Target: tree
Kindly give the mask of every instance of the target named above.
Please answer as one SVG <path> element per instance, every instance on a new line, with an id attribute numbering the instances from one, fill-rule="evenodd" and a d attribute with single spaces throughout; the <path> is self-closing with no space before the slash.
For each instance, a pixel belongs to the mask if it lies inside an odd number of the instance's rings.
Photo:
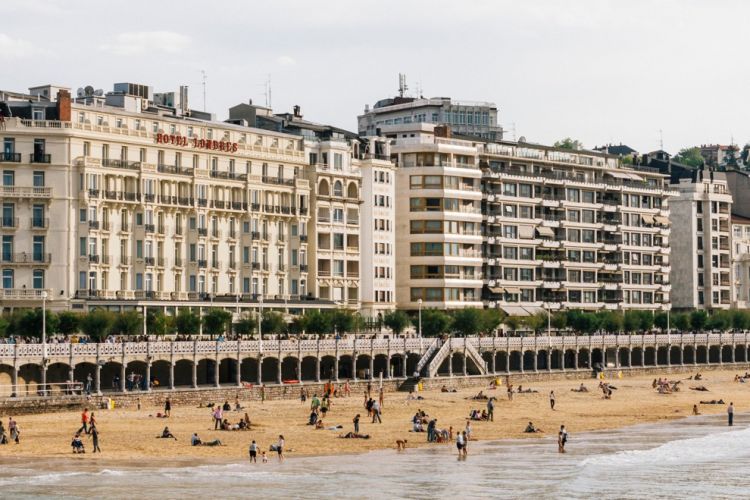
<path id="1" fill-rule="evenodd" d="M 72 335 L 78 333 L 81 318 L 80 314 L 75 313 L 70 311 L 63 311 L 58 314 L 59 323 L 58 328 L 59 333 L 66 335 Z"/>
<path id="2" fill-rule="evenodd" d="M 569 138 L 571 137 L 566 137 L 566 138 L 559 140 L 554 143 L 554 147 L 562 149 L 573 150 L 579 150 L 583 149 L 583 145 L 580 140 Z"/>
<path id="3" fill-rule="evenodd" d="M 422 311 L 421 316 L 422 336 L 427 337 L 437 337 L 443 335 L 451 328 L 452 320 L 451 316 L 440 310 L 434 309 L 426 309 Z"/>
<path id="4" fill-rule="evenodd" d="M 693 167 L 698 167 L 704 164 L 704 159 L 701 154 L 699 147 L 694 147 L 690 148 L 684 148 L 679 151 L 677 155 L 673 158 L 676 162 Z"/>
<path id="5" fill-rule="evenodd" d="M 175 325 L 178 332 L 184 335 L 196 335 L 200 333 L 200 329 L 202 322 L 202 318 L 189 309 L 182 309 L 175 318 Z"/>
<path id="6" fill-rule="evenodd" d="M 731 317 L 728 311 L 716 311 L 707 319 L 707 326 L 710 330 L 727 331 L 731 325 Z"/>
<path id="7" fill-rule="evenodd" d="M 564 330 L 567 326 L 567 315 L 563 312 L 558 312 L 553 315 L 551 319 L 551 326 L 557 330 Z"/>
<path id="8" fill-rule="evenodd" d="M 105 340 L 110 333 L 114 320 L 113 314 L 108 311 L 101 309 L 95 309 L 82 317 L 80 320 L 80 328 L 83 333 L 90 338 L 99 341 Z"/>
<path id="9" fill-rule="evenodd" d="M 24 336 L 41 338 L 42 330 L 42 311 L 40 307 L 39 309 L 28 310 L 20 314 L 17 321 L 15 334 Z M 47 335 L 57 333 L 59 324 L 59 319 L 57 315 L 47 309 L 46 314 L 46 323 L 45 327 Z"/>
<path id="10" fill-rule="evenodd" d="M 282 314 L 274 311 L 268 311 L 264 313 L 261 324 L 261 329 L 263 334 L 275 335 L 279 335 L 285 332 L 287 325 Z"/>
<path id="11" fill-rule="evenodd" d="M 678 331 L 683 332 L 687 331 L 690 327 L 690 316 L 685 313 L 678 313 L 673 315 L 672 322 L 674 326 Z"/>
<path id="12" fill-rule="evenodd" d="M 332 330 L 331 326 L 330 315 L 324 314 L 317 310 L 314 310 L 306 313 L 306 331 L 314 335 L 323 335 L 328 333 Z"/>
<path id="13" fill-rule="evenodd" d="M 221 335 L 225 333 L 232 317 L 231 313 L 223 309 L 217 308 L 210 308 L 203 317 L 203 331 L 212 337 L 216 335 Z"/>
<path id="14" fill-rule="evenodd" d="M 176 321 L 174 316 L 167 315 L 160 311 L 152 310 L 148 310 L 147 315 L 147 329 L 149 333 L 158 336 L 173 335 L 176 330 Z"/>
<path id="15" fill-rule="evenodd" d="M 300 335 L 307 330 L 308 320 L 308 316 L 304 315 L 300 315 L 294 317 L 288 327 L 289 333 L 296 335 Z"/>
<path id="16" fill-rule="evenodd" d="M 482 314 L 478 309 L 472 308 L 466 308 L 455 311 L 453 315 L 453 323 L 452 327 L 454 331 L 464 336 L 472 336 L 477 334 L 482 328 Z"/>
<path id="17" fill-rule="evenodd" d="M 335 332 L 342 334 L 353 331 L 355 328 L 355 318 L 351 311 L 344 309 L 338 309 L 331 312 L 331 324 Z"/>
<path id="18" fill-rule="evenodd" d="M 237 335 L 241 337 L 248 336 L 252 336 L 257 327 L 257 323 L 255 319 L 246 313 L 234 324 L 234 330 Z"/>
<path id="19" fill-rule="evenodd" d="M 736 330 L 747 330 L 750 326 L 750 311 L 744 310 L 732 310 L 731 313 L 731 320 L 732 328 Z"/>
<path id="20" fill-rule="evenodd" d="M 505 313 L 498 309 L 485 309 L 481 311 L 481 326 L 480 331 L 485 335 L 492 335 L 501 325 L 505 316 Z"/>
<path id="21" fill-rule="evenodd" d="M 510 329 L 511 333 L 516 332 L 522 324 L 522 319 L 517 316 L 507 316 L 504 320 L 504 324 Z"/>
<path id="22" fill-rule="evenodd" d="M 524 325 L 535 333 L 539 332 L 546 327 L 547 323 L 547 312 L 539 312 L 539 313 L 525 317 L 522 321 Z"/>
<path id="23" fill-rule="evenodd" d="M 703 331 L 706 326 L 708 318 L 707 313 L 703 310 L 695 310 L 690 313 L 690 324 L 693 330 L 699 331 Z"/>
<path id="24" fill-rule="evenodd" d="M 111 328 L 111 333 L 116 335 L 131 336 L 139 335 L 142 329 L 142 315 L 133 309 L 116 315 Z"/>
<path id="25" fill-rule="evenodd" d="M 623 317 L 618 313 L 611 311 L 602 311 L 597 313 L 599 326 L 604 332 L 611 334 L 615 334 L 619 332 L 623 329 L 624 325 Z"/>
<path id="26" fill-rule="evenodd" d="M 654 325 L 658 328 L 663 332 L 667 330 L 667 329 L 671 327 L 669 319 L 670 319 L 668 313 L 663 311 L 658 313 L 654 317 Z"/>
<path id="27" fill-rule="evenodd" d="M 654 314 L 650 311 L 640 310 L 642 311 L 637 311 L 638 325 L 639 330 L 645 332 L 649 331 L 653 328 L 654 322 Z"/>
<path id="28" fill-rule="evenodd" d="M 384 318 L 384 325 L 390 328 L 395 335 L 400 335 L 411 323 L 410 319 L 406 313 L 400 310 L 398 310 L 391 312 L 387 313 Z"/>
<path id="29" fill-rule="evenodd" d="M 596 331 L 599 327 L 599 323 L 598 318 L 595 313 L 581 311 L 579 310 L 569 310 L 567 313 L 567 324 L 575 331 L 585 334 L 590 334 Z"/>
<path id="30" fill-rule="evenodd" d="M 8 334 L 10 323 L 5 317 L 0 316 L 0 338 L 6 337 Z"/>

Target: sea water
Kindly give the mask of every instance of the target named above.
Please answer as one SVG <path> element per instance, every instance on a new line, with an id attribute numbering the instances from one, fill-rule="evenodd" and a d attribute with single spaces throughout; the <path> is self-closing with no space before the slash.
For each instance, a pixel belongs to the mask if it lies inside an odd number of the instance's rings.
<path id="1" fill-rule="evenodd" d="M 730 429 L 722 417 L 695 417 L 658 424 L 639 425 L 617 430 L 576 434 L 572 427 L 566 454 L 558 454 L 554 429 L 547 429 L 549 436 L 538 439 L 522 439 L 470 444 L 468 459 L 458 461 L 454 445 L 440 445 L 398 453 L 392 449 L 357 455 L 297 458 L 290 457 L 281 465 L 272 454 L 268 464 L 238 463 L 173 467 L 110 466 L 103 468 L 87 461 L 58 459 L 45 461 L 6 461 L 0 464 L 0 498 L 157 498 L 161 499 L 210 498 L 401 498 L 419 499 L 430 498 L 603 498 L 608 499 L 747 498 L 750 494 L 750 417 L 741 415 Z"/>

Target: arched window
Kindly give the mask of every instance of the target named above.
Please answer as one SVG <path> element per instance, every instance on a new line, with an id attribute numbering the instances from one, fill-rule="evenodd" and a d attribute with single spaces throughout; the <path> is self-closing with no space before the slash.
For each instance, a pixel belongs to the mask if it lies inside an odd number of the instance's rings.
<path id="1" fill-rule="evenodd" d="M 334 184 L 333 192 L 334 196 L 341 197 L 343 197 L 343 186 L 342 182 L 337 180 Z"/>
<path id="2" fill-rule="evenodd" d="M 348 192 L 347 194 L 348 198 L 353 199 L 358 199 L 358 188 L 356 183 L 352 182 L 348 184 Z"/>
<path id="3" fill-rule="evenodd" d="M 327 180 L 324 179 L 320 181 L 318 192 L 321 195 L 325 196 L 329 196 L 330 194 L 329 185 Z"/>

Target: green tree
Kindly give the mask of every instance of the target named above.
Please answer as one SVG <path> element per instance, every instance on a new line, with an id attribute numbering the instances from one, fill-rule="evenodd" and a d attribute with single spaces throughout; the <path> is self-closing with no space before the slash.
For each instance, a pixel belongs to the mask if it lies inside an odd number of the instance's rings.
<path id="1" fill-rule="evenodd" d="M 324 314 L 317 310 L 306 312 L 306 331 L 311 334 L 316 335 L 324 335 L 332 331 L 330 315 Z"/>
<path id="2" fill-rule="evenodd" d="M 482 312 L 475 308 L 466 308 L 455 311 L 453 315 L 453 322 L 452 327 L 453 331 L 463 336 L 475 336 L 482 328 Z"/>
<path id="3" fill-rule="evenodd" d="M 232 317 L 231 313 L 221 308 L 210 308 L 203 317 L 203 328 L 204 332 L 212 337 L 224 334 L 226 331 Z"/>
<path id="4" fill-rule="evenodd" d="M 649 331 L 653 328 L 654 322 L 654 316 L 651 311 L 641 310 L 642 311 L 637 311 L 638 325 L 639 330 L 645 332 Z"/>
<path id="5" fill-rule="evenodd" d="M 599 326 L 603 331 L 609 334 L 615 334 L 621 331 L 624 326 L 623 316 L 616 312 L 610 311 L 601 311 L 597 313 Z"/>
<path id="6" fill-rule="evenodd" d="M 579 150 L 583 149 L 583 145 L 580 140 L 569 138 L 571 137 L 566 137 L 566 138 L 559 140 L 554 143 L 554 147 L 562 149 L 573 150 Z"/>
<path id="7" fill-rule="evenodd" d="M 175 320 L 175 325 L 179 333 L 185 335 L 197 335 L 200 333 L 200 329 L 202 322 L 202 318 L 191 310 L 189 309 L 181 309 Z"/>
<path id="8" fill-rule="evenodd" d="M 0 338 L 3 338 L 8 336 L 10 323 L 5 317 L 1 316 L 0 317 Z"/>
<path id="9" fill-rule="evenodd" d="M 90 338 L 98 341 L 102 341 L 106 339 L 110 333 L 114 321 L 114 317 L 112 313 L 103 309 L 95 309 L 82 316 L 80 320 L 80 328 L 83 333 Z"/>
<path id="10" fill-rule="evenodd" d="M 427 337 L 438 337 L 448 332 L 451 327 L 452 319 L 448 314 L 443 311 L 435 309 L 424 309 L 421 314 L 422 336 Z"/>
<path id="11" fill-rule="evenodd" d="M 142 315 L 138 312 L 134 310 L 130 310 L 116 315 L 111 328 L 111 333 L 115 335 L 134 336 L 142 333 Z"/>
<path id="12" fill-rule="evenodd" d="M 564 330 L 567 326 L 567 315 L 563 312 L 559 312 L 552 315 L 551 322 L 551 326 L 557 330 Z"/>
<path id="13" fill-rule="evenodd" d="M 41 338 L 42 330 L 42 310 L 40 308 L 22 312 L 18 318 L 16 326 L 17 335 Z M 58 332 L 59 320 L 58 315 L 48 310 L 46 312 L 46 323 L 45 327 L 47 336 Z"/>
<path id="14" fill-rule="evenodd" d="M 308 316 L 304 315 L 299 315 L 294 317 L 289 325 L 288 329 L 290 334 L 300 335 L 307 330 L 308 320 Z"/>
<path id="15" fill-rule="evenodd" d="M 500 326 L 503 322 L 505 316 L 505 313 L 498 309 L 490 308 L 492 309 L 487 309 L 481 310 L 481 325 L 480 332 L 485 335 L 492 335 Z"/>
<path id="16" fill-rule="evenodd" d="M 243 337 L 252 336 L 255 331 L 257 327 L 257 323 L 255 319 L 248 314 L 244 313 L 234 325 L 234 330 L 237 335 Z"/>
<path id="17" fill-rule="evenodd" d="M 69 311 L 63 311 L 58 314 L 59 323 L 58 328 L 59 333 L 66 335 L 73 335 L 78 333 L 81 318 L 80 314 Z"/>
<path id="18" fill-rule="evenodd" d="M 703 331 L 707 324 L 708 317 L 706 311 L 702 310 L 695 310 L 690 313 L 690 324 L 693 330 L 698 331 Z"/>
<path id="19" fill-rule="evenodd" d="M 505 326 L 513 333 L 517 331 L 523 323 L 522 318 L 515 316 L 507 316 L 504 320 Z"/>
<path id="20" fill-rule="evenodd" d="M 732 327 L 736 330 L 745 330 L 750 328 L 750 311 L 746 310 L 738 310 L 740 309 L 731 311 L 731 319 Z"/>
<path id="21" fill-rule="evenodd" d="M 677 313 L 672 316 L 672 321 L 674 328 L 681 332 L 685 332 L 690 329 L 690 316 L 685 313 Z"/>
<path id="22" fill-rule="evenodd" d="M 693 147 L 691 148 L 683 148 L 674 156 L 673 160 L 679 163 L 693 167 L 698 167 L 704 164 L 704 159 L 701 154 L 699 147 Z"/>
<path id="23" fill-rule="evenodd" d="M 726 311 L 721 310 L 719 311 L 714 311 L 708 319 L 706 324 L 709 330 L 713 330 L 724 331 L 728 330 L 731 325 L 731 318 L 730 314 Z"/>
<path id="24" fill-rule="evenodd" d="M 149 309 L 147 313 L 147 327 L 148 333 L 158 336 L 165 336 L 174 334 L 176 330 L 176 321 L 174 316 L 167 315 L 160 311 Z"/>
<path id="25" fill-rule="evenodd" d="M 583 334 L 590 334 L 596 332 L 599 327 L 598 317 L 597 317 L 596 313 L 586 312 L 579 310 L 569 310 L 567 313 L 567 323 L 573 330 Z"/>
<path id="26" fill-rule="evenodd" d="M 667 312 L 662 311 L 657 313 L 654 317 L 654 325 L 658 328 L 663 332 L 673 325 L 670 325 L 669 316 Z"/>
<path id="27" fill-rule="evenodd" d="M 336 309 L 330 313 L 331 315 L 331 324 L 335 332 L 342 334 L 349 332 L 354 331 L 356 325 L 354 316 L 351 311 L 344 309 Z"/>
<path id="28" fill-rule="evenodd" d="M 411 323 L 410 319 L 406 313 L 400 310 L 398 310 L 387 313 L 384 318 L 384 325 L 390 328 L 395 335 L 400 335 Z"/>
<path id="29" fill-rule="evenodd" d="M 539 312 L 539 313 L 525 317 L 523 318 L 522 323 L 528 328 L 535 333 L 537 333 L 546 328 L 548 320 L 546 312 Z"/>
<path id="30" fill-rule="evenodd" d="M 263 335 L 279 335 L 286 332 L 287 325 L 282 314 L 274 311 L 268 311 L 264 313 L 261 324 L 261 327 Z"/>

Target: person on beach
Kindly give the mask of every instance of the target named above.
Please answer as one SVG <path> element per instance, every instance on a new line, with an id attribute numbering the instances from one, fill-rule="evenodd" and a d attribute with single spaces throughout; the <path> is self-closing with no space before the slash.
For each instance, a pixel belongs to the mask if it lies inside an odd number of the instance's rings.
<path id="1" fill-rule="evenodd" d="M 137 410 L 140 411 L 141 409 L 141 401 L 140 396 L 138 396 L 136 401 L 137 403 Z"/>
<path id="2" fill-rule="evenodd" d="M 217 405 L 215 410 L 213 412 L 214 423 L 215 425 L 214 430 L 220 429 L 222 425 L 223 416 L 223 412 L 221 406 Z"/>
<path id="3" fill-rule="evenodd" d="M 171 400 L 168 396 L 165 402 L 164 409 L 164 413 L 165 417 L 170 417 L 171 415 Z"/>
<path id="4" fill-rule="evenodd" d="M 268 458 L 266 453 L 264 450 L 261 455 L 262 463 L 266 463 L 268 462 Z"/>
<path id="5" fill-rule="evenodd" d="M 353 420 L 354 428 L 354 432 L 358 434 L 359 432 L 360 414 L 356 414 L 356 415 Z"/>
<path id="6" fill-rule="evenodd" d="M 160 436 L 157 436 L 157 438 L 171 438 L 177 440 L 177 439 L 171 432 L 167 426 L 165 426 Z"/>
<path id="7" fill-rule="evenodd" d="M 554 391 L 551 391 L 549 395 L 550 406 L 551 410 L 555 410 L 555 396 Z"/>
<path id="8" fill-rule="evenodd" d="M 381 387 L 379 390 L 379 397 L 378 399 L 380 408 L 382 409 L 384 404 L 384 389 Z"/>
<path id="9" fill-rule="evenodd" d="M 261 403 L 263 404 L 265 400 L 265 385 L 261 385 L 260 389 L 261 397 Z"/>
<path id="10" fill-rule="evenodd" d="M 487 412 L 488 420 L 490 421 L 494 421 L 494 411 L 495 405 L 494 400 L 495 402 L 495 397 L 491 397 L 488 401 L 487 406 Z"/>
<path id="11" fill-rule="evenodd" d="M 89 421 L 88 408 L 84 408 L 84 410 L 81 415 L 81 426 L 77 432 L 79 433 L 82 432 L 88 433 L 88 425 Z"/>
<path id="12" fill-rule="evenodd" d="M 374 401 L 373 400 L 371 409 L 372 413 L 372 423 L 375 423 L 376 419 L 379 423 L 383 424 L 382 423 L 380 405 L 378 401 Z"/>
<path id="13" fill-rule="evenodd" d="M 16 443 L 16 444 L 20 444 L 20 431 L 19 427 L 17 423 L 13 418 L 14 417 L 9 417 L 8 430 L 10 435 L 10 439 Z"/>
<path id="14" fill-rule="evenodd" d="M 458 432 L 456 438 L 456 445 L 458 453 L 458 457 L 460 461 L 463 455 L 463 451 L 465 447 L 465 441 L 464 437 L 461 432 Z"/>
<path id="15" fill-rule="evenodd" d="M 558 434 L 558 449 L 559 453 L 565 453 L 565 446 L 568 438 L 568 434 L 566 430 L 564 425 L 561 425 L 560 430 Z"/>
<path id="16" fill-rule="evenodd" d="M 279 439 L 276 446 L 276 450 L 278 455 L 279 462 L 283 462 L 284 460 L 283 449 L 285 445 L 285 440 L 283 435 L 279 435 Z"/>
<path id="17" fill-rule="evenodd" d="M 312 399 L 311 402 L 311 411 L 317 413 L 321 403 L 317 395 L 318 394 L 314 394 Z"/>
<path id="18" fill-rule="evenodd" d="M 470 420 L 467 420 L 466 425 L 464 433 L 467 442 L 471 439 L 473 430 L 472 429 Z"/>
<path id="19" fill-rule="evenodd" d="M 351 393 L 351 388 L 348 380 L 347 380 L 344 385 L 343 390 L 343 395 L 346 397 L 350 397 Z"/>
<path id="20" fill-rule="evenodd" d="M 507 396 L 509 401 L 512 401 L 513 397 L 513 386 L 512 384 L 508 384 L 507 389 Z"/>
<path id="21" fill-rule="evenodd" d="M 544 432 L 540 429 L 535 427 L 533 423 L 530 421 L 524 431 L 524 433 L 541 433 Z"/>
<path id="22" fill-rule="evenodd" d="M 462 431 L 463 442 L 463 446 L 462 450 L 463 454 L 463 458 L 465 459 L 468 453 L 468 437 L 466 431 Z"/>
<path id="23" fill-rule="evenodd" d="M 1 420 L 0 423 L 0 445 L 3 444 L 7 444 L 8 440 L 6 436 L 6 432 L 3 424 Z"/>
<path id="24" fill-rule="evenodd" d="M 99 446 L 99 435 L 97 427 L 93 423 L 89 430 L 89 435 L 92 440 L 92 445 L 93 449 L 92 453 L 96 453 L 97 451 L 101 454 L 101 450 Z"/>
<path id="25" fill-rule="evenodd" d="M 300 391 L 300 400 L 302 404 L 304 404 L 307 398 L 307 396 L 305 388 L 301 388 Z"/>
<path id="26" fill-rule="evenodd" d="M 255 463 L 257 463 L 257 458 L 258 446 L 255 440 L 253 440 L 250 445 L 249 448 L 249 456 L 250 462 Z"/>
<path id="27" fill-rule="evenodd" d="M 694 404 L 693 407 L 692 414 L 698 416 L 696 415 L 700 415 L 700 413 L 696 404 Z"/>
<path id="28" fill-rule="evenodd" d="M 85 390 L 87 395 L 91 395 L 92 380 L 93 381 L 91 373 L 87 374 Z"/>
<path id="29" fill-rule="evenodd" d="M 85 453 L 84 446 L 82 441 L 80 437 L 80 433 L 76 433 L 73 438 L 71 444 L 72 449 L 74 454 L 80 454 Z"/>
<path id="30" fill-rule="evenodd" d="M 733 426 L 733 421 L 734 409 L 733 402 L 730 402 L 729 406 L 727 408 L 728 422 L 728 426 Z"/>

